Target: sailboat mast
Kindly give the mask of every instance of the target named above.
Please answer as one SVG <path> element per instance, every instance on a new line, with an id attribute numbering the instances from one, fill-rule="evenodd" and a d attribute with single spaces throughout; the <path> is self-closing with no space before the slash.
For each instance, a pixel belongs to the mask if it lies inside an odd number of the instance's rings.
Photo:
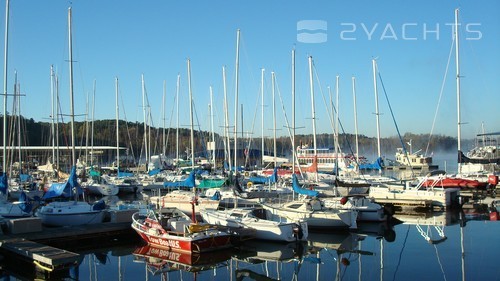
<path id="1" fill-rule="evenodd" d="M 56 97 L 56 135 L 55 133 L 56 139 L 56 166 L 58 170 L 60 169 L 59 156 L 59 103 L 60 105 L 59 98 L 59 79 L 57 75 L 55 77 L 55 83 L 56 89 L 55 93 Z M 59 173 L 57 173 L 57 176 L 59 180 Z"/>
<path id="2" fill-rule="evenodd" d="M 69 42 L 69 72 L 70 102 L 70 106 L 71 128 L 71 136 L 72 158 L 72 165 L 76 165 L 75 139 L 74 122 L 74 103 L 73 80 L 73 70 L 72 47 L 72 19 L 71 21 L 72 11 L 70 6 L 68 9 L 68 16 L 69 36 L 68 34 Z"/>
<path id="3" fill-rule="evenodd" d="M 295 49 L 292 49 L 292 83 L 291 87 L 292 93 L 292 174 L 295 174 L 295 161 L 296 157 L 295 150 Z"/>
<path id="4" fill-rule="evenodd" d="M 339 108 L 340 110 L 339 101 L 339 75 L 337 75 L 336 78 L 336 108 L 335 113 L 336 111 L 335 124 L 335 132 L 334 130 L 335 136 L 335 171 L 337 176 L 338 176 L 339 168 L 339 148 L 340 150 L 339 141 L 339 129 L 340 125 Z"/>
<path id="5" fill-rule="evenodd" d="M 144 130 L 144 138 L 145 160 L 146 164 L 149 160 L 148 155 L 148 147 L 147 128 L 147 108 L 145 100 L 145 87 L 144 76 L 142 73 L 141 77 L 142 93 L 143 118 L 144 120 L 144 126 L 143 124 Z"/>
<path id="6" fill-rule="evenodd" d="M 265 166 L 264 157 L 265 144 L 264 141 L 264 76 L 265 70 L 263 67 L 261 70 L 261 136 L 261 153 L 262 162 L 261 164 L 263 168 Z"/>
<path id="7" fill-rule="evenodd" d="M 91 167 L 93 167 L 94 150 L 94 129 L 95 111 L 95 103 L 96 85 L 96 81 L 94 78 L 93 85 L 93 89 L 92 106 L 92 110 L 91 133 L 91 155 L 90 159 Z"/>
<path id="8" fill-rule="evenodd" d="M 166 140 L 165 136 L 166 118 L 166 108 L 165 104 L 166 96 L 166 82 L 164 79 L 163 83 L 163 87 L 162 106 L 162 110 L 163 114 L 162 119 L 163 123 L 162 128 L 163 126 L 162 135 L 162 153 L 165 157 L 166 151 Z"/>
<path id="9" fill-rule="evenodd" d="M 176 123 L 177 128 L 176 129 L 176 156 L 177 162 L 179 159 L 179 100 L 180 82 L 180 74 L 177 75 L 176 92 L 176 108 L 177 114 Z"/>
<path id="10" fill-rule="evenodd" d="M 18 145 L 18 149 L 19 169 L 20 175 L 22 172 L 22 151 L 21 146 L 22 148 L 21 131 L 21 97 L 20 84 L 18 83 L 17 76 L 17 71 L 15 71 L 15 78 L 14 91 L 15 99 L 17 99 L 17 131 Z"/>
<path id="11" fill-rule="evenodd" d="M 312 117 L 313 137 L 313 163 L 318 160 L 317 159 L 317 150 L 316 129 L 315 108 L 314 94 L 313 71 L 313 61 L 312 56 L 309 56 L 309 73 L 310 87 L 311 103 Z M 317 183 L 318 180 L 318 176 L 317 171 L 315 174 L 315 179 Z"/>
<path id="12" fill-rule="evenodd" d="M 359 150 L 358 133 L 357 114 L 357 108 L 356 91 L 355 82 L 355 78 L 353 75 L 352 80 L 352 86 L 353 96 L 354 116 L 355 135 L 356 149 L 356 161 L 359 165 Z"/>
<path id="13" fill-rule="evenodd" d="M 278 167 L 277 166 L 277 152 L 276 133 L 276 122 L 275 103 L 275 73 L 273 72 L 271 72 L 272 78 L 272 97 L 273 117 L 273 148 L 274 168 Z"/>
<path id="14" fill-rule="evenodd" d="M 381 152 L 380 135 L 379 110 L 378 99 L 377 80 L 376 76 L 377 72 L 376 60 L 374 59 L 372 60 L 373 76 L 374 89 L 375 99 L 375 105 L 376 109 L 375 113 L 376 117 L 377 140 L 377 156 L 381 158 Z"/>
<path id="15" fill-rule="evenodd" d="M 115 101 L 116 105 L 115 109 L 116 123 L 116 153 L 117 155 L 116 160 L 117 172 L 117 176 L 119 176 L 120 159 L 119 142 L 119 105 L 118 96 L 119 90 L 118 83 L 118 79 L 119 78 L 115 77 Z"/>
<path id="16" fill-rule="evenodd" d="M 226 140 L 227 144 L 225 149 L 227 153 L 226 157 L 228 161 L 229 169 L 231 169 L 231 151 L 230 146 L 229 125 L 229 117 L 228 106 L 227 93 L 226 76 L 225 67 L 223 66 L 222 70 L 223 78 L 223 82 L 224 102 L 224 118 L 225 120 L 224 133 Z"/>
<path id="17" fill-rule="evenodd" d="M 240 35 L 240 31 L 238 28 L 237 33 L 237 39 L 236 52 L 235 73 L 235 115 L 234 136 L 234 148 L 235 152 L 234 159 L 235 172 L 237 175 L 237 157 L 238 153 L 237 139 L 238 111 L 238 101 L 239 79 L 239 51 Z"/>
<path id="18" fill-rule="evenodd" d="M 313 63 L 312 56 L 309 56 L 309 68 L 310 88 L 311 103 L 312 117 L 313 141 L 314 155 L 315 159 L 317 156 L 317 149 L 316 134 L 316 130 L 315 109 L 314 93 L 313 76 L 313 71 L 312 67 Z"/>
<path id="19" fill-rule="evenodd" d="M 210 93 L 210 115 L 211 131 L 212 151 L 212 164 L 215 169 L 216 166 L 216 154 L 215 135 L 214 128 L 213 101 L 213 91 L 212 86 L 209 87 Z"/>
<path id="20" fill-rule="evenodd" d="M 189 104 L 190 112 L 190 132 L 191 152 L 191 159 L 192 169 L 194 170 L 195 166 L 194 141 L 194 129 L 193 112 L 192 108 L 193 104 L 192 94 L 191 83 L 191 70 L 190 61 L 188 58 L 187 63 L 187 68 L 188 84 L 189 100 L 190 106 Z"/>
<path id="21" fill-rule="evenodd" d="M 88 148 L 89 130 L 89 122 L 88 118 L 89 114 L 89 96 L 87 92 L 86 99 L 86 103 L 85 122 L 85 135 L 86 133 L 85 140 L 85 165 L 87 165 L 88 161 Z"/>
<path id="22" fill-rule="evenodd" d="M 3 98 L 4 102 L 3 107 L 3 160 L 2 168 L 4 173 L 7 173 L 6 165 L 7 165 L 6 145 L 7 139 L 7 76 L 8 54 L 8 35 L 9 13 L 9 0 L 6 0 L 6 5 L 5 28 L 4 52 L 4 85 Z"/>
<path id="23" fill-rule="evenodd" d="M 54 109 L 54 75 L 53 66 L 52 64 L 50 68 L 51 94 L 51 135 L 52 155 L 52 163 L 54 163 L 55 159 L 55 131 L 54 120 L 55 116 Z"/>
<path id="24" fill-rule="evenodd" d="M 459 52 L 459 46 L 458 21 L 459 9 L 455 9 L 455 24 L 454 28 L 455 38 L 455 49 L 456 71 L 456 88 L 457 94 L 456 92 L 457 98 L 457 143 L 458 151 L 461 151 L 461 114 L 460 107 L 461 109 L 460 102 L 460 75 Z M 459 165 L 459 170 L 460 168 L 460 163 Z"/>

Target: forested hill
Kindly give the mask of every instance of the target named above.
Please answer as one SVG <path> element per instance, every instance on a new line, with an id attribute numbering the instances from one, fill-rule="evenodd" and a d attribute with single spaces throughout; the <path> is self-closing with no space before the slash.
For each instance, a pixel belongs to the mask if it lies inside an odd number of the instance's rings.
<path id="1" fill-rule="evenodd" d="M 429 153 L 441 151 L 448 152 L 454 152 L 457 148 L 457 138 L 441 135 L 415 134 L 407 133 L 402 137 L 408 151 L 409 147 L 407 143 L 411 140 L 412 148 L 414 152 L 420 149 Z M 52 137 L 51 130 L 52 124 L 48 122 L 36 122 L 32 119 L 21 118 L 21 137 L 23 146 L 50 146 Z M 126 147 L 132 150 L 138 156 L 144 144 L 144 123 L 119 121 L 120 132 L 119 137 L 121 147 Z M 177 129 L 173 128 L 146 128 L 150 131 L 151 149 L 155 154 L 161 152 L 163 147 L 165 141 L 167 154 L 175 153 Z M 116 120 L 98 120 L 93 123 L 93 146 L 116 146 Z M 75 122 L 76 145 L 91 145 L 92 131 L 91 123 Z M 393 155 L 396 149 L 402 146 L 401 140 L 396 136 L 381 138 L 381 150 L 385 153 Z M 70 146 L 70 123 L 64 123 L 54 127 L 59 137 L 60 146 Z M 376 151 L 376 138 L 358 135 L 360 154 Z M 355 152 L 355 134 L 340 134 L 339 142 L 344 153 Z M 207 142 L 211 139 L 210 132 L 206 131 L 195 131 L 195 152 L 204 151 Z M 17 136 L 17 127 L 18 121 L 8 117 L 8 144 L 18 145 Z M 183 127 L 179 132 L 179 149 L 184 153 L 190 145 L 190 131 Z M 291 148 L 290 136 L 284 136 L 277 139 L 278 153 L 287 155 Z M 317 147 L 333 147 L 333 134 L 318 134 L 317 139 Z M 296 145 L 313 143 L 312 135 L 296 135 Z M 261 148 L 261 137 L 251 140 L 252 148 Z M 267 137 L 265 146 L 267 151 L 273 145 L 273 141 Z M 222 147 L 222 141 L 219 135 L 216 135 L 217 147 Z M 472 141 L 463 140 L 463 146 L 467 147 Z M 245 144 L 249 143 L 244 139 L 238 142 Z M 0 127 L 3 131 L 3 122 L 0 122 Z"/>

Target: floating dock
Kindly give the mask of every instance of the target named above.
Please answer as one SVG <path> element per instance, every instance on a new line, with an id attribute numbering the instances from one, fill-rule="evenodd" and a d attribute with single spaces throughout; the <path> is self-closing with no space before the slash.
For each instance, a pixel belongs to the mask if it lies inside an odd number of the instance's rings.
<path id="1" fill-rule="evenodd" d="M 10 260 L 16 259 L 35 264 L 38 270 L 49 272 L 67 269 L 79 263 L 83 257 L 79 254 L 64 249 L 81 249 L 96 242 L 101 243 L 105 243 L 111 241 L 119 236 L 128 238 L 131 237 L 138 237 L 131 227 L 131 210 L 117 211 L 111 214 L 110 222 L 78 226 L 64 227 L 42 227 L 40 219 L 35 217 L 15 219 L 5 219 L 0 222 L 1 229 L 0 234 L 0 252 Z"/>
<path id="2" fill-rule="evenodd" d="M 6 251 L 20 256 L 26 259 L 32 260 L 39 267 L 47 271 L 52 271 L 58 268 L 65 267 L 76 264 L 80 261 L 82 257 L 79 254 L 68 251 L 45 245 L 35 242 L 23 239 L 16 239 L 1 240 L 0 245 L 1 251 Z"/>
<path id="3" fill-rule="evenodd" d="M 384 205 L 389 205 L 389 204 L 397 207 L 401 207 L 422 208 L 426 208 L 430 209 L 433 208 L 432 200 L 425 200 L 403 199 L 391 199 L 378 198 L 374 199 L 376 203 Z"/>

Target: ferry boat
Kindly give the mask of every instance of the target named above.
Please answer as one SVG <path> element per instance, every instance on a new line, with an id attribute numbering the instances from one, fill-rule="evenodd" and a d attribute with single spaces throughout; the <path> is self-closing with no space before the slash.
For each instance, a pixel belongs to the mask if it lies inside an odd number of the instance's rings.
<path id="1" fill-rule="evenodd" d="M 410 152 L 411 153 L 405 153 L 405 151 L 401 148 L 397 148 L 396 155 L 395 153 L 396 162 L 401 166 L 412 167 L 410 168 L 417 169 L 424 169 L 437 168 L 437 165 L 433 165 L 432 162 L 432 157 L 430 156 L 426 156 L 421 153 L 418 151 L 414 153 Z"/>
<path id="2" fill-rule="evenodd" d="M 302 145 L 297 147 L 296 152 L 297 159 L 300 165 L 306 167 L 312 166 L 315 158 L 317 159 L 317 167 L 318 171 L 329 172 L 333 172 L 336 168 L 336 163 L 338 163 L 338 168 L 342 170 L 343 169 L 347 169 L 351 164 L 351 156 L 344 153 L 335 152 L 334 148 L 316 148 L 316 155 L 314 148 L 312 148 L 307 145 Z"/>

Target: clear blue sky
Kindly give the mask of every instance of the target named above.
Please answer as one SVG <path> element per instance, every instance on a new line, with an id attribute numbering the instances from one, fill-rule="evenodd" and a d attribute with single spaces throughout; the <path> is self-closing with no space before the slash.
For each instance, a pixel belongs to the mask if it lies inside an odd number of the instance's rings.
<path id="1" fill-rule="evenodd" d="M 244 132 L 253 129 L 253 137 L 261 136 L 260 101 L 260 68 L 266 69 L 265 104 L 265 135 L 272 136 L 271 70 L 275 72 L 287 114 L 291 119 L 291 49 L 296 48 L 296 119 L 297 133 L 312 133 L 307 56 L 313 56 L 320 83 L 314 81 L 318 133 L 332 133 L 321 92 L 327 98 L 327 85 L 335 90 L 335 76 L 340 75 L 340 118 L 347 133 L 354 133 L 351 77 L 356 76 L 359 133 L 369 136 L 376 136 L 372 64 L 372 58 L 377 57 L 380 72 L 401 133 L 430 133 L 452 42 L 451 26 L 454 21 L 454 8 L 460 8 L 461 36 L 462 109 L 463 137 L 470 138 L 480 132 L 482 121 L 487 131 L 499 131 L 500 80 L 498 68 L 500 63 L 500 4 L 497 0 L 473 1 L 261 1 L 168 1 L 158 0 L 130 1 L 126 0 L 46 1 L 11 0 L 8 76 L 9 93 L 13 89 L 14 70 L 17 70 L 22 93 L 22 114 L 37 121 L 48 120 L 50 112 L 50 66 L 55 65 L 60 81 L 61 106 L 64 113 L 69 113 L 67 9 L 71 4 L 73 11 L 73 39 L 74 81 L 76 114 L 85 114 L 86 95 L 92 95 L 92 83 L 96 80 L 96 119 L 115 119 L 115 77 L 119 77 L 120 97 L 126 106 L 120 108 L 120 118 L 130 121 L 142 120 L 141 74 L 144 74 L 147 91 L 155 125 L 161 124 L 163 81 L 167 82 L 167 126 L 176 126 L 174 97 L 177 73 L 181 74 L 180 123 L 185 128 L 189 121 L 186 60 L 191 59 L 193 96 L 201 128 L 209 131 L 209 85 L 214 87 L 215 128 L 220 133 L 223 122 L 222 101 L 222 66 L 226 64 L 231 125 L 234 123 L 234 93 L 236 30 L 241 29 L 239 102 L 244 104 Z M 436 121 L 435 134 L 457 136 L 455 72 L 453 53 Z M 297 22 L 302 20 L 322 20 L 327 22 L 327 41 L 323 43 L 303 43 L 297 41 Z M 379 96 L 382 136 L 395 136 L 396 132 L 380 83 Z M 279 135 L 285 135 L 282 107 L 277 95 L 276 106 Z M 1 1 L 0 12 L 5 15 L 5 1 Z M 0 23 L 3 33 L 4 19 Z M 9 113 L 12 106 L 9 96 Z"/>

